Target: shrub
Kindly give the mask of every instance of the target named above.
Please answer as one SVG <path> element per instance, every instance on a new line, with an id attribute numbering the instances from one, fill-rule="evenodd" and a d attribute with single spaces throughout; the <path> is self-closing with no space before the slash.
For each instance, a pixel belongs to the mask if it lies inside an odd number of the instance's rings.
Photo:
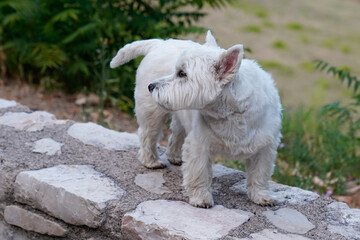
<path id="1" fill-rule="evenodd" d="M 110 0 L 106 1 L 90 0 L 61 0 L 53 1 L 37 0 L 2 0 L 0 4 L 0 47 L 7 57 L 5 64 L 9 78 L 19 78 L 23 81 L 38 84 L 49 89 L 60 87 L 70 92 L 75 92 L 81 90 L 90 90 L 97 91 L 103 97 L 107 98 L 111 97 L 113 101 L 132 104 L 134 71 L 136 61 L 113 71 L 109 71 L 108 66 L 109 60 L 122 45 L 135 40 L 153 38 L 166 38 L 188 33 L 203 31 L 202 28 L 194 27 L 193 23 L 205 15 L 200 11 L 205 3 L 215 8 L 224 5 L 228 0 L 164 0 L 156 1 L 138 0 L 134 1 L 122 0 Z M 190 5 L 194 8 L 185 8 Z"/>

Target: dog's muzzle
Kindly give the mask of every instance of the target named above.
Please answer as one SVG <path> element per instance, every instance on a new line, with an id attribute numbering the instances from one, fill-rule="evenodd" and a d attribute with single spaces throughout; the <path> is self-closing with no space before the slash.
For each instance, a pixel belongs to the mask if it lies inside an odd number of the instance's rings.
<path id="1" fill-rule="evenodd" d="M 148 89 L 151 94 L 156 86 L 156 84 L 152 83 L 151 82 L 148 86 Z"/>

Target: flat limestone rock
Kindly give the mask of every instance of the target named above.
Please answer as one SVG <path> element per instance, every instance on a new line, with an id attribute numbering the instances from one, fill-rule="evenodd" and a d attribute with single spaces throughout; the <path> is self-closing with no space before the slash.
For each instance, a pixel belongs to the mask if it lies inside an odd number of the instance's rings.
<path id="1" fill-rule="evenodd" d="M 163 177 L 163 173 L 159 172 L 152 172 L 150 173 L 142 174 L 138 174 L 135 178 L 135 184 L 148 191 L 154 193 L 159 194 L 168 193 L 172 192 L 166 187 L 162 184 L 166 182 L 165 181 Z"/>
<path id="2" fill-rule="evenodd" d="M 122 221 L 122 231 L 131 239 L 162 240 L 173 239 L 200 240 L 202 239 L 207 240 L 218 239 L 228 234 L 230 230 L 241 225 L 249 219 L 253 214 L 249 212 L 233 209 L 228 209 L 220 205 L 217 205 L 210 209 L 195 208 L 188 204 L 180 201 L 155 200 L 141 203 L 137 207 L 133 212 L 125 214 Z"/>
<path id="3" fill-rule="evenodd" d="M 263 213 L 272 224 L 279 228 L 291 233 L 295 233 L 304 234 L 316 227 L 304 216 L 304 215 L 297 211 L 293 209 L 287 208 L 282 208 L 275 211 L 271 211 L 271 210 L 263 212 Z"/>
<path id="4" fill-rule="evenodd" d="M 4 114 L 4 115 L 0 117 L 0 125 L 5 125 L 11 127 L 13 127 L 18 130 L 23 130 L 31 132 L 35 131 L 39 131 L 43 129 L 47 126 L 51 126 L 55 124 L 63 124 L 67 122 L 64 120 L 57 120 L 54 115 L 44 111 L 37 111 L 35 112 L 28 113 L 20 112 L 8 112 Z"/>
<path id="5" fill-rule="evenodd" d="M 54 167 L 39 170 L 25 171 L 18 174 L 16 178 L 14 196 L 18 202 L 26 203 L 68 223 L 76 225 L 86 225 L 93 228 L 99 227 L 104 220 L 104 213 L 108 201 L 121 198 L 126 192 L 116 185 L 113 181 L 102 174 L 94 170 L 92 166 L 86 165 L 59 165 Z"/>
<path id="6" fill-rule="evenodd" d="M 5 208 L 4 214 L 4 218 L 7 223 L 13 225 L 17 226 L 23 229 L 36 232 L 41 234 L 45 234 L 53 236 L 65 236 L 68 231 L 57 223 L 50 221 L 39 215 L 26 210 L 14 205 L 10 205 Z"/>
<path id="7" fill-rule="evenodd" d="M 280 184 L 270 181 L 269 184 L 271 195 L 277 200 L 277 204 L 282 205 L 280 204 L 293 205 L 302 205 L 307 204 L 313 201 L 319 197 L 320 196 L 316 193 L 298 188 Z M 246 178 L 244 180 L 236 183 L 232 186 L 230 188 L 232 191 L 244 194 L 247 194 Z"/>
<path id="8" fill-rule="evenodd" d="M 105 128 L 97 124 L 89 122 L 90 123 L 76 123 L 71 126 L 67 131 L 70 136 L 77 139 L 86 144 L 106 149 L 118 151 L 127 150 L 135 147 L 139 147 L 139 140 L 137 134 L 132 134 L 125 132 L 119 132 Z"/>
<path id="9" fill-rule="evenodd" d="M 16 101 L 11 101 L 3 99 L 0 99 L 0 109 L 5 108 L 13 107 L 17 105 Z"/>
<path id="10" fill-rule="evenodd" d="M 239 240 L 310 240 L 310 239 L 299 235 L 293 234 L 284 234 L 277 231 L 279 230 L 273 229 L 265 229 L 261 231 L 256 233 L 250 234 L 250 236 L 246 238 L 239 239 L 237 238 Z M 235 240 L 236 238 L 232 239 Z"/>
<path id="11" fill-rule="evenodd" d="M 342 235 L 348 239 L 360 239 L 360 209 L 350 208 L 346 203 L 338 202 L 333 202 L 326 207 L 327 212 L 326 215 L 327 220 L 330 224 L 327 227 L 329 231 L 333 233 L 337 233 Z"/>
<path id="12" fill-rule="evenodd" d="M 213 174 L 213 178 L 218 178 L 227 175 L 235 173 L 241 172 L 241 171 L 230 168 L 228 168 L 222 165 L 218 164 L 213 164 L 212 166 Z"/>
<path id="13" fill-rule="evenodd" d="M 45 154 L 48 155 L 60 155 L 61 153 L 61 149 L 63 145 L 62 143 L 57 142 L 50 138 L 44 138 L 39 140 L 34 143 L 34 147 L 32 151 L 32 152 Z"/>

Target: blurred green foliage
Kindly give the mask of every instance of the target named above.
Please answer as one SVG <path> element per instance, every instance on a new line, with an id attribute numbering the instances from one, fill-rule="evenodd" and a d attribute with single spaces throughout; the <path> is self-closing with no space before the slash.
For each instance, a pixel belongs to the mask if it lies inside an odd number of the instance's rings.
<path id="1" fill-rule="evenodd" d="M 61 88 L 69 92 L 86 91 L 94 91 L 101 95 L 101 99 L 117 103 L 124 111 L 130 111 L 133 107 L 133 90 L 136 61 L 121 67 L 116 70 L 109 70 L 108 63 L 120 47 L 135 40 L 154 38 L 168 38 L 195 32 L 201 32 L 205 29 L 192 26 L 196 21 L 205 15 L 201 11 L 205 4 L 215 7 L 219 7 L 232 0 L 161 0 L 157 1 L 143 0 L 58 0 L 54 1 L 42 0 L 1 0 L 0 5 L 0 50 L 6 57 L 5 65 L 8 78 L 19 78 L 23 81 L 38 85 L 46 89 Z"/>
<path id="2" fill-rule="evenodd" d="M 333 189 L 336 194 L 344 194 L 345 182 L 351 180 L 357 180 L 359 185 L 360 173 L 360 118 L 359 114 L 360 104 L 360 95 L 356 93 L 359 91 L 360 81 L 356 76 L 352 75 L 349 70 L 330 65 L 327 61 L 317 60 L 315 65 L 315 69 L 331 74 L 353 90 L 350 103 L 344 104 L 340 102 L 335 102 L 316 109 L 297 109 L 296 111 L 284 110 L 283 127 L 283 142 L 279 150 L 279 156 L 277 160 L 277 168 L 275 168 L 274 179 L 283 183 L 313 190 L 315 189 L 323 193 L 329 189 Z"/>

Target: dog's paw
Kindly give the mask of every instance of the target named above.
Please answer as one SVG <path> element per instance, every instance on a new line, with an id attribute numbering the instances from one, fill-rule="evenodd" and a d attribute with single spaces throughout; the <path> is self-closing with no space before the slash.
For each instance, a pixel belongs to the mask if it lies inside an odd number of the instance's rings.
<path id="1" fill-rule="evenodd" d="M 199 196 L 193 197 L 189 196 L 189 202 L 192 206 L 202 208 L 211 208 L 214 204 L 213 198 L 211 193 L 208 191 L 200 197 Z"/>
<path id="2" fill-rule="evenodd" d="M 146 168 L 153 169 L 158 169 L 165 168 L 166 166 L 165 164 L 159 161 L 151 161 L 153 162 L 143 163 L 143 164 Z"/>
<path id="3" fill-rule="evenodd" d="M 274 206 L 276 203 L 276 199 L 271 196 L 269 191 L 267 190 L 257 190 L 259 191 L 254 190 L 249 192 L 249 198 L 255 203 L 262 206 Z"/>
<path id="4" fill-rule="evenodd" d="M 182 159 L 180 158 L 173 158 L 169 157 L 167 158 L 170 163 L 174 165 L 179 165 L 177 166 L 182 165 Z"/>

